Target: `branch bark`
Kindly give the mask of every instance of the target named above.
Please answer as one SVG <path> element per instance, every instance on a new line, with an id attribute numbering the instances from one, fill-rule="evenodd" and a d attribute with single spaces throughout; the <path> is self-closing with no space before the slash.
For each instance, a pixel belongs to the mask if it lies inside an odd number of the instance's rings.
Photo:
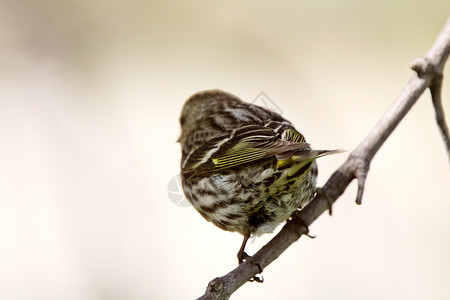
<path id="1" fill-rule="evenodd" d="M 252 257 L 224 276 L 216 278 L 210 281 L 205 294 L 197 299 L 227 299 L 240 287 L 260 271 L 259 266 L 263 269 L 271 263 L 293 243 L 309 231 L 307 227 L 313 223 L 320 215 L 331 208 L 331 206 L 344 191 L 353 179 L 358 179 L 358 189 L 356 201 L 360 205 L 363 193 L 365 181 L 370 164 L 374 156 L 392 132 L 427 88 L 431 91 L 433 103 L 436 113 L 436 119 L 450 159 L 450 141 L 448 128 L 446 124 L 441 101 L 442 74 L 445 64 L 450 52 L 450 17 L 435 42 L 426 55 L 413 61 L 411 68 L 417 73 L 410 80 L 396 100 L 363 141 L 351 153 L 343 165 L 335 171 L 313 200 L 304 209 L 295 212 L 276 236 L 264 246 Z"/>

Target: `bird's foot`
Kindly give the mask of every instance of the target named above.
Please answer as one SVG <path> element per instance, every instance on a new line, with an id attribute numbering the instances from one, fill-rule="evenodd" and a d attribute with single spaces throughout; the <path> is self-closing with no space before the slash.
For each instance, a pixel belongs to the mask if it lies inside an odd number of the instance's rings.
<path id="1" fill-rule="evenodd" d="M 294 213 L 291 217 L 291 219 L 295 222 L 300 224 L 306 229 L 306 233 L 301 233 L 312 239 L 316 238 L 317 237 L 310 234 L 309 233 L 309 229 L 308 225 L 303 219 L 299 217 Z"/>
<path id="2" fill-rule="evenodd" d="M 322 188 L 317 187 L 316 190 L 316 194 L 320 196 L 324 197 L 327 202 L 328 206 L 329 215 L 331 216 L 332 214 L 332 207 L 334 199 L 330 199 L 332 198 L 327 193 L 322 190 Z"/>
<path id="3" fill-rule="evenodd" d="M 245 252 L 243 251 L 239 251 L 237 256 L 239 264 L 241 264 L 244 262 L 248 262 L 258 267 L 259 271 L 258 274 L 262 273 L 263 270 L 262 269 L 259 263 L 254 260 L 254 259 Z M 264 280 L 262 276 L 260 277 L 256 275 L 248 280 L 251 282 L 254 282 L 263 283 Z"/>

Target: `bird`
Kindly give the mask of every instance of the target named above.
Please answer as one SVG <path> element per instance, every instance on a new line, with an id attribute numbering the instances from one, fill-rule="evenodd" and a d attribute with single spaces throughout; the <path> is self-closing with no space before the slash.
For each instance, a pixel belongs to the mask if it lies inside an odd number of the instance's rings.
<path id="1" fill-rule="evenodd" d="M 178 140 L 182 149 L 181 166 L 182 188 L 187 199 L 198 212 L 208 221 L 226 231 L 237 232 L 243 235 L 243 241 L 237 255 L 239 265 L 251 257 L 244 251 L 249 238 L 272 232 L 281 223 L 287 220 L 294 211 L 303 209 L 313 198 L 316 192 L 316 182 L 318 171 L 316 159 L 323 156 L 339 152 L 341 150 L 313 150 L 300 132 L 295 129 L 293 124 L 274 111 L 244 101 L 232 94 L 221 90 L 207 90 L 196 93 L 188 98 L 183 106 L 180 118 L 181 134 Z"/>

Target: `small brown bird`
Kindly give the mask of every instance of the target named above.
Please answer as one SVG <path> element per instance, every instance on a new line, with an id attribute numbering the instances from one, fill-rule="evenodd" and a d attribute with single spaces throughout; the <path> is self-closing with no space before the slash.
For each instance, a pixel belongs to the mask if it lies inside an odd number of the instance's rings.
<path id="1" fill-rule="evenodd" d="M 186 197 L 204 218 L 224 230 L 238 232 L 245 237 L 237 256 L 240 264 L 249 257 L 244 250 L 249 237 L 271 232 L 297 209 L 301 209 L 311 201 L 316 191 L 317 166 L 316 158 L 337 152 L 336 150 L 312 150 L 302 134 L 297 131 L 291 123 L 273 111 L 245 102 L 233 95 L 219 90 L 210 90 L 194 94 L 185 103 L 181 113 L 180 122 L 182 131 L 179 140 L 182 150 L 181 172 L 183 189 Z"/>

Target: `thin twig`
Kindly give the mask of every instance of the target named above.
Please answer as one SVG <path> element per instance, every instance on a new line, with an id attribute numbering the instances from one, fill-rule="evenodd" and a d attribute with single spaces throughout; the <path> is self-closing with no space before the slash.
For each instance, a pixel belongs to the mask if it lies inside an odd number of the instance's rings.
<path id="1" fill-rule="evenodd" d="M 437 77 L 433 83 L 430 87 L 430 91 L 432 96 L 432 100 L 435 110 L 436 123 L 437 123 L 442 138 L 446 147 L 448 158 L 450 164 L 450 139 L 448 127 L 446 123 L 445 116 L 442 104 L 441 94 L 442 86 L 442 75 L 441 77 Z"/>
<path id="2" fill-rule="evenodd" d="M 423 57 L 419 57 L 411 63 L 411 68 L 416 71 L 419 77 L 428 76 L 432 76 L 432 81 L 429 87 L 431 93 L 433 105 L 435 109 L 436 122 L 445 145 L 450 163 L 450 139 L 448 127 L 445 120 L 445 116 L 442 104 L 441 93 L 443 81 L 443 73 L 444 63 L 440 64 L 438 60 L 443 57 L 448 57 L 450 50 L 450 45 L 445 45 L 446 40 L 445 36 L 450 35 L 450 27 L 448 26 L 450 21 L 447 21 L 446 25 L 427 54 Z"/>
<path id="3" fill-rule="evenodd" d="M 436 82 L 436 76 L 442 76 L 442 71 L 450 50 L 450 17 L 446 24 L 428 53 L 422 58 L 415 60 L 411 66 L 418 74 L 413 76 L 394 103 L 359 146 L 351 152 L 345 163 L 336 171 L 332 175 L 325 185 L 311 202 L 303 209 L 294 213 L 277 235 L 257 252 L 253 257 L 240 265 L 235 269 L 224 276 L 213 279 L 209 284 L 205 294 L 198 299 L 227 299 L 241 286 L 260 271 L 260 267 L 264 269 L 292 244 L 308 231 L 307 226 L 311 225 L 322 213 L 329 210 L 330 206 L 345 190 L 351 181 L 356 178 L 358 183 L 357 203 L 361 203 L 362 196 L 364 188 L 364 184 L 371 161 L 379 149 L 420 96 L 427 88 L 431 88 L 432 84 Z M 433 102 L 440 104 L 440 92 L 436 89 Z M 443 119 L 443 110 L 439 108 L 436 112 L 442 112 L 438 117 Z M 442 131 L 443 126 L 439 125 Z M 439 96 L 435 96 L 438 91 Z"/>

